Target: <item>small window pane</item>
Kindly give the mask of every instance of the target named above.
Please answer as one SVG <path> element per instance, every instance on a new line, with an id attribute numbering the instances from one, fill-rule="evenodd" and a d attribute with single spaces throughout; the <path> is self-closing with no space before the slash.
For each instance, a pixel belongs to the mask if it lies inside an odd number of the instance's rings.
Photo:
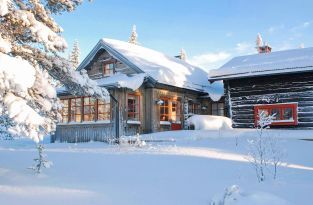
<path id="1" fill-rule="evenodd" d="M 280 109 L 276 108 L 272 109 L 271 115 L 273 115 L 273 120 L 280 120 Z"/>
<path id="2" fill-rule="evenodd" d="M 283 120 L 293 120 L 293 113 L 292 108 L 284 108 L 283 111 Z"/>

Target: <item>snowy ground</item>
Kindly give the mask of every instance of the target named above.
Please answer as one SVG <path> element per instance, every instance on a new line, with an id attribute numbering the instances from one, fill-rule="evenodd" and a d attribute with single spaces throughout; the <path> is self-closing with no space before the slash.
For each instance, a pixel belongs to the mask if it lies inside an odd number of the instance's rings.
<path id="1" fill-rule="evenodd" d="M 313 187 L 313 141 L 305 141 L 299 139 L 313 139 L 313 131 L 275 130 L 270 133 L 278 138 L 282 149 L 287 153 L 284 158 L 285 166 L 278 169 L 278 180 L 273 180 L 269 174 L 264 183 L 258 183 L 253 169 L 247 161 L 247 140 L 257 134 L 252 130 L 225 130 L 223 131 L 182 131 L 158 133 L 143 136 L 147 141 L 160 140 L 167 140 L 167 142 L 151 142 L 146 146 L 142 148 L 123 146 L 106 145 L 101 143 L 71 144 L 45 144 L 48 157 L 54 164 L 52 168 L 44 170 L 44 174 L 34 175 L 28 168 L 36 154 L 33 143 L 24 140 L 10 141 L 0 141 L 0 204 L 6 205 L 23 204 L 52 204 L 73 204 L 77 205 L 84 204 L 118 205 L 122 204 L 147 205 L 171 205 L 175 204 L 182 205 L 205 205 L 210 204 L 212 199 L 221 197 L 227 187 L 237 184 L 240 190 L 232 204 L 271 204 L 275 205 L 286 204 L 311 204 L 313 197 L 312 193 Z"/>

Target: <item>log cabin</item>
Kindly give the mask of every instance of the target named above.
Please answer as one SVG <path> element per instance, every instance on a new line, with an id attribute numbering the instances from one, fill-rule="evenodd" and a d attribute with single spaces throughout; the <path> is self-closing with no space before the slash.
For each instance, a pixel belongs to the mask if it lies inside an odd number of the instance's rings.
<path id="1" fill-rule="evenodd" d="M 209 81 L 223 80 L 224 84 L 226 110 L 227 116 L 233 120 L 233 127 L 238 128 L 252 128 L 257 126 L 258 116 L 261 111 L 269 115 L 275 115 L 275 119 L 271 124 L 271 128 L 313 128 L 313 48 L 304 48 L 274 52 L 269 49 L 270 48 L 257 48 L 259 54 L 235 57 L 218 69 L 212 70 L 209 74 Z"/>
<path id="2" fill-rule="evenodd" d="M 62 115 L 62 122 L 58 123 L 55 135 L 53 136 L 52 141 L 80 142 L 85 141 L 105 141 L 111 138 L 115 138 L 113 130 L 119 130 L 119 135 L 134 135 L 138 133 L 147 133 L 172 130 L 189 129 L 185 119 L 194 114 L 205 114 L 224 115 L 223 87 L 222 83 L 209 84 L 206 71 L 191 65 L 182 59 L 171 57 L 157 51 L 134 44 L 112 39 L 101 39 L 82 62 L 77 70 L 87 72 L 90 78 L 96 81 L 98 85 L 106 88 L 117 101 L 117 105 L 111 100 L 110 102 L 88 96 L 72 96 L 64 89 L 59 89 L 58 96 L 63 104 Z M 118 106 L 118 112 L 113 108 Z M 117 117 L 119 121 L 116 123 Z"/>

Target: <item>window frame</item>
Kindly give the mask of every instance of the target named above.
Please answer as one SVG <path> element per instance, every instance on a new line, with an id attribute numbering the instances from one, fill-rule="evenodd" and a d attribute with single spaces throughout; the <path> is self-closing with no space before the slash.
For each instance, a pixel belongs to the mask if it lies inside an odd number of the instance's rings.
<path id="1" fill-rule="evenodd" d="M 170 120 L 170 99 L 165 97 L 162 97 L 159 99 L 163 101 L 162 105 L 161 103 L 159 109 L 160 118 L 160 120 L 159 118 L 160 122 L 169 122 Z M 164 109 L 164 113 L 161 113 L 162 109 Z M 167 100 L 167 105 L 165 105 L 165 103 Z M 165 119 L 162 119 L 162 117 L 165 117 Z M 166 111 L 167 109 L 167 113 Z M 167 121 L 166 119 L 167 117 Z"/>
<path id="2" fill-rule="evenodd" d="M 211 105 L 211 115 L 218 116 L 225 116 L 225 103 L 223 102 L 212 102 Z M 223 115 L 220 115 L 220 111 L 224 112 L 223 113 Z M 215 104 L 217 106 L 216 109 L 212 107 L 214 107 Z M 220 106 L 220 105 L 223 105 L 221 109 Z"/>
<path id="3" fill-rule="evenodd" d="M 275 120 L 270 124 L 274 126 L 277 125 L 297 125 L 298 123 L 298 103 L 278 103 L 276 104 L 267 104 L 255 105 L 254 108 L 254 114 L 255 126 L 257 126 L 259 118 L 259 110 L 267 110 L 269 114 L 271 114 L 273 109 L 278 109 L 280 113 L 279 120 Z M 286 109 L 292 109 L 292 114 L 293 120 L 284 120 L 283 117 L 283 110 Z"/>
<path id="4" fill-rule="evenodd" d="M 93 97 L 87 96 L 89 97 L 82 97 L 83 101 L 82 105 L 83 107 L 83 116 L 82 121 L 85 122 L 92 122 L 97 121 L 97 99 Z M 91 111 L 87 113 L 86 112 L 87 108 L 88 106 L 90 111 L 93 107 L 94 109 L 94 110 L 92 113 Z M 91 103 L 91 99 L 94 99 L 94 103 Z M 94 115 L 93 119 L 91 119 L 92 114 Z M 88 104 L 86 103 L 86 99 L 88 99 Z M 89 120 L 86 120 L 87 118 L 88 115 Z"/>
<path id="5" fill-rule="evenodd" d="M 128 93 L 127 98 L 127 120 L 136 121 L 140 121 L 140 113 L 141 115 L 140 110 L 140 99 L 141 95 L 137 93 Z M 130 112 L 130 109 L 128 101 L 129 101 L 130 97 L 130 96 L 134 97 L 135 103 L 131 104 L 134 112 Z M 131 115 L 134 117 L 130 118 L 130 116 Z M 137 101 L 139 102 L 136 102 Z"/>
<path id="6" fill-rule="evenodd" d="M 72 123 L 79 123 L 83 121 L 83 97 L 72 97 L 74 98 L 69 98 L 69 122 Z M 80 103 L 78 107 L 76 104 L 76 100 L 79 99 L 80 99 Z M 72 119 L 72 115 L 73 117 L 72 111 L 73 109 L 71 108 L 74 108 L 74 115 L 75 117 L 73 121 Z M 77 114 L 76 112 L 76 108 L 80 108 L 79 111 L 80 109 L 80 114 Z M 76 116 L 80 116 L 80 121 L 76 121 Z M 75 106 L 72 106 L 72 101 L 75 100 Z"/>
<path id="7" fill-rule="evenodd" d="M 103 76 L 110 76 L 114 74 L 115 72 L 115 63 L 112 61 L 108 61 L 110 62 L 104 62 L 102 65 L 102 72 Z M 112 65 L 112 69 L 111 70 L 110 65 Z M 108 69 L 107 67 L 108 65 Z"/>
<path id="8" fill-rule="evenodd" d="M 111 118 L 111 113 L 112 115 L 111 110 L 112 112 L 111 107 L 111 102 L 107 102 L 106 104 L 106 101 L 97 99 L 96 110 L 97 110 L 96 121 L 101 121 L 99 122 L 109 120 L 110 122 Z M 100 112 L 99 106 L 100 108 L 100 106 L 104 106 L 105 110 L 107 110 L 107 106 L 109 106 L 109 111 L 107 112 Z M 99 119 L 99 115 L 104 115 L 108 116 L 107 119 Z"/>
<path id="9" fill-rule="evenodd" d="M 107 103 L 103 100 L 104 103 L 99 103 L 100 99 L 95 99 L 94 105 L 93 103 L 85 105 L 85 99 L 89 97 L 89 102 L 90 102 L 90 98 L 93 98 L 90 96 L 85 96 L 81 97 L 73 97 L 61 98 L 60 100 L 63 105 L 65 104 L 63 102 L 67 101 L 68 105 L 68 107 L 63 106 L 61 111 L 62 120 L 60 123 L 64 124 L 69 123 L 74 123 L 91 122 L 95 122 L 100 121 L 98 122 L 105 121 L 111 121 L 111 101 Z M 90 107 L 94 106 L 95 111 L 94 112 L 94 116 L 95 116 L 93 120 L 86 121 L 85 116 L 86 116 L 85 109 L 86 106 L 90 106 Z M 101 105 L 105 106 L 109 106 L 108 112 L 99 113 L 99 106 L 101 106 Z M 76 101 L 74 106 L 72 106 L 72 105 L 73 100 L 80 99 L 81 101 L 80 105 L 76 107 Z M 109 119 L 103 119 L 99 120 L 99 114 L 107 114 L 108 118 Z M 64 122 L 64 109 L 68 110 L 67 116 L 66 116 L 68 120 Z M 72 121 L 73 116 L 72 111 L 73 109 L 74 116 L 79 115 L 80 115 L 80 121 L 76 121 L 76 116 Z M 80 114 L 76 114 L 76 108 L 80 107 Z M 92 113 L 87 113 L 89 114 L 91 114 Z M 108 108 L 104 109 L 107 110 L 107 109 Z"/>

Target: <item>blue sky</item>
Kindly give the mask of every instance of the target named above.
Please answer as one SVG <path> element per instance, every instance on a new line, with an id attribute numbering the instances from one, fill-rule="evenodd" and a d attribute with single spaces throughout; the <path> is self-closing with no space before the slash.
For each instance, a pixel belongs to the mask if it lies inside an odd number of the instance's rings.
<path id="1" fill-rule="evenodd" d="M 274 51 L 297 48 L 302 44 L 306 47 L 313 47 L 313 0 L 307 0 L 296 1 L 286 0 L 206 0 L 134 0 L 130 1 L 124 0 L 95 0 L 90 4 L 87 0 L 74 12 L 55 17 L 56 21 L 63 27 L 64 31 L 63 35 L 71 48 L 74 40 L 78 40 L 81 51 L 81 61 L 88 54 L 99 39 L 104 37 L 128 41 L 132 25 L 136 23 L 139 43 L 143 46 L 157 50 L 173 56 L 178 54 L 181 48 L 185 48 L 190 61 L 203 67 L 207 70 L 218 67 L 234 56 L 255 53 L 255 40 L 258 32 L 262 34 L 263 40 L 269 42 L 272 46 Z"/>

